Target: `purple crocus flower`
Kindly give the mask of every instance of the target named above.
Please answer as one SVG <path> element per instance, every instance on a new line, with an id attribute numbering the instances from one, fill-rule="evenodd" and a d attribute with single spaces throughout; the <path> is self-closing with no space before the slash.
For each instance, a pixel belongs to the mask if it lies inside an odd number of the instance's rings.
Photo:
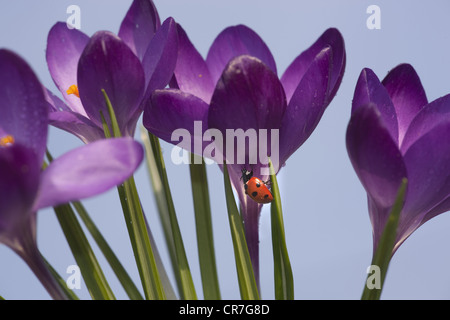
<path id="1" fill-rule="evenodd" d="M 175 65 L 177 53 L 175 21 L 169 17 L 161 26 L 158 14 L 151 0 L 134 0 L 121 25 L 118 36 L 106 31 L 99 31 L 90 38 L 77 29 L 69 29 L 64 22 L 56 23 L 49 32 L 46 56 L 50 73 L 57 87 L 64 98 L 65 103 L 49 92 L 48 97 L 51 106 L 50 124 L 73 134 L 86 143 L 104 138 L 100 110 L 106 118 L 108 114 L 102 88 L 106 91 L 116 114 L 121 131 L 123 136 L 134 136 L 136 125 L 142 111 L 141 103 L 153 90 L 165 87 L 171 79 Z"/>
<path id="2" fill-rule="evenodd" d="M 419 78 L 412 66 L 407 64 L 401 64 L 389 72 L 381 83 L 372 70 L 366 68 L 362 71 L 356 86 L 352 107 L 352 113 L 346 136 L 348 153 L 354 168 L 367 193 L 369 212 L 373 230 L 374 250 L 376 248 L 402 180 L 405 176 L 408 180 L 407 191 L 400 217 L 394 251 L 420 226 L 433 217 L 450 209 L 450 138 L 450 94 L 428 103 L 425 93 Z"/>
<path id="3" fill-rule="evenodd" d="M 261 168 L 267 168 L 267 155 L 274 157 L 277 150 L 279 158 L 277 171 L 298 148 L 306 141 L 317 125 L 324 111 L 336 93 L 343 77 L 346 59 L 343 39 L 337 29 L 330 29 L 323 33 L 315 43 L 296 58 L 279 79 L 274 59 L 268 47 L 254 31 L 243 25 L 227 28 L 218 35 L 211 47 L 205 61 L 192 44 L 183 29 L 178 25 L 178 37 L 179 54 L 170 89 L 155 91 L 145 107 L 143 122 L 146 128 L 160 138 L 175 145 L 178 141 L 172 141 L 172 133 L 179 128 L 187 130 L 192 138 L 190 142 L 182 141 L 179 145 L 204 156 L 211 143 L 204 135 L 210 133 L 217 143 L 219 134 L 223 137 L 223 146 L 227 145 L 226 130 L 255 130 L 258 134 L 260 129 L 278 130 L 278 142 L 274 136 L 268 138 L 267 153 L 255 161 L 249 161 L 254 155 L 245 149 L 245 162 L 237 163 L 236 155 L 227 154 L 225 148 L 215 151 L 213 158 L 221 165 L 224 159 L 229 163 L 229 172 L 231 180 L 238 194 L 245 226 L 248 245 L 257 280 L 259 281 L 258 225 L 262 205 L 255 202 L 245 195 L 240 170 L 245 167 L 263 180 L 268 180 L 268 173 L 262 173 Z M 201 130 L 196 129 L 194 122 L 201 124 Z"/>
<path id="4" fill-rule="evenodd" d="M 36 243 L 36 214 L 39 209 L 55 206 L 99 194 L 125 181 L 135 170 L 143 159 L 143 150 L 139 143 L 130 138 L 106 139 L 75 149 L 54 160 L 46 169 L 42 170 L 47 140 L 48 120 L 48 105 L 45 95 L 45 90 L 27 63 L 13 52 L 3 49 L 0 52 L 0 134 L 0 193 L 2 197 L 0 204 L 0 242 L 7 245 L 25 260 L 41 281 L 53 298 L 64 298 L 42 261 Z"/>

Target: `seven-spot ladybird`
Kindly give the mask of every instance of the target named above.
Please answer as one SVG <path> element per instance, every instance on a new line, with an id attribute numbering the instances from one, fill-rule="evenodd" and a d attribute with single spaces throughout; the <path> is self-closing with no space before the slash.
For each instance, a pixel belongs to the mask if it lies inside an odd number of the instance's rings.
<path id="1" fill-rule="evenodd" d="M 273 196 L 271 192 L 267 186 L 267 184 L 257 177 L 253 177 L 253 171 L 247 171 L 244 167 L 242 170 L 242 175 L 241 179 L 243 180 L 245 192 L 251 199 L 258 203 L 263 203 L 261 204 L 269 203 L 273 200 Z"/>

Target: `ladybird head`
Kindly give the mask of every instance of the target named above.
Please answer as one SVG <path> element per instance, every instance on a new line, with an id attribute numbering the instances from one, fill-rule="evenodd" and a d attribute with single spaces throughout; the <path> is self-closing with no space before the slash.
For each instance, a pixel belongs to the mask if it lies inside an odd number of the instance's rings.
<path id="1" fill-rule="evenodd" d="M 244 166 L 241 170 L 242 176 L 241 174 L 241 179 L 242 179 L 244 184 L 245 184 L 251 179 L 253 175 L 253 171 L 248 171 Z"/>

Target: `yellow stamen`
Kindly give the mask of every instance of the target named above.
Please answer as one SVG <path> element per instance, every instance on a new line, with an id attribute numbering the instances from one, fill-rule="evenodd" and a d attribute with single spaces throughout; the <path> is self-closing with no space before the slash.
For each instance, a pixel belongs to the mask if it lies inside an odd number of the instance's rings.
<path id="1" fill-rule="evenodd" d="M 79 98 L 79 93 L 77 85 L 71 85 L 67 91 L 66 91 L 68 95 L 73 94 Z"/>
<path id="2" fill-rule="evenodd" d="M 9 146 L 13 144 L 15 140 L 14 140 L 13 136 L 9 135 L 6 136 L 1 138 L 0 141 L 0 147 L 4 147 Z"/>

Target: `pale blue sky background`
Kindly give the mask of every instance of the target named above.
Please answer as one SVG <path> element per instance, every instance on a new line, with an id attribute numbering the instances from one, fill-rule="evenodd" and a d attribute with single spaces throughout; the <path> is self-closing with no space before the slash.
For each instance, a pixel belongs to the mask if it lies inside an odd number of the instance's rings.
<path id="1" fill-rule="evenodd" d="M 362 68 L 369 67 L 381 78 L 397 64 L 405 62 L 412 64 L 419 74 L 430 101 L 450 92 L 449 73 L 450 27 L 448 23 L 449 2 L 445 1 L 353 1 L 235 0 L 222 1 L 202 0 L 154 0 L 162 20 L 171 16 L 181 23 L 196 47 L 205 56 L 215 36 L 228 25 L 245 24 L 261 35 L 273 53 L 280 75 L 294 58 L 311 44 L 329 27 L 337 27 L 344 36 L 347 53 L 347 67 L 341 87 L 312 136 L 289 160 L 279 176 L 287 241 L 294 274 L 296 299 L 360 299 L 372 251 L 372 238 L 365 193 L 350 164 L 345 146 L 345 136 L 355 84 Z M 67 20 L 66 8 L 72 3 L 81 7 L 81 30 L 89 35 L 100 29 L 116 32 L 132 0 L 11 1 L 1 0 L 0 23 L 0 46 L 14 50 L 28 61 L 46 86 L 55 91 L 45 63 L 46 36 L 53 23 Z M 386 299 L 450 299 L 450 214 L 446 213 L 428 222 L 412 235 L 396 253 L 391 263 L 382 297 Z M 228 224 L 221 172 L 215 164 L 208 167 L 218 270 L 223 299 L 239 299 L 232 246 Z M 91 215 L 137 284 L 140 284 L 116 189 L 84 202 Z M 163 143 L 174 201 L 198 295 L 202 298 L 188 166 L 174 166 L 169 160 L 171 145 Z M 8 248 L 0 245 L 0 294 L 7 299 L 50 299 L 47 293 L 25 263 Z M 65 279 L 68 275 L 65 268 L 75 262 L 52 210 L 42 210 L 38 216 L 38 244 L 43 254 Z M 267 206 L 262 213 L 260 233 L 262 299 L 273 299 L 273 269 L 269 212 Z M 166 262 L 167 256 L 144 164 L 135 175 L 143 205 Z M 49 148 L 55 156 L 82 144 L 79 140 L 53 127 L 50 131 Z M 373 3 L 381 7 L 381 30 L 370 30 L 366 28 L 367 7 Z M 127 297 L 99 252 L 98 257 L 118 299 Z M 82 282 L 82 289 L 76 291 L 80 298 L 89 299 L 88 291 Z"/>

